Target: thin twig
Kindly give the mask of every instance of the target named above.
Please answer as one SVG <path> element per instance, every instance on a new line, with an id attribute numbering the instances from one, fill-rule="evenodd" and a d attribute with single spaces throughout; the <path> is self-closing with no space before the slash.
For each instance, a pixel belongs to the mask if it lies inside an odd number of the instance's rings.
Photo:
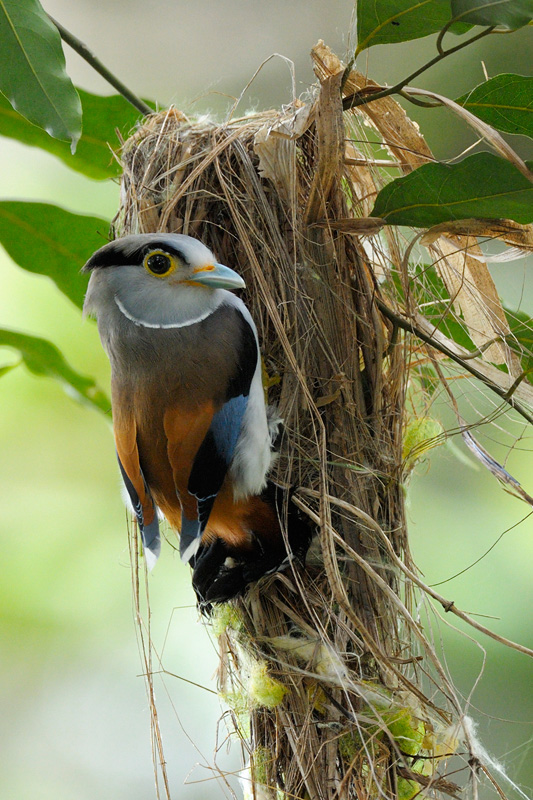
<path id="1" fill-rule="evenodd" d="M 445 53 L 442 44 L 444 37 L 451 27 L 453 25 L 461 22 L 461 19 L 471 13 L 471 8 L 467 7 L 464 11 L 451 18 L 444 26 L 439 33 L 436 44 L 437 50 L 441 53 Z M 492 30 L 496 33 L 509 33 L 513 31 L 505 31 L 501 29 L 496 31 L 495 28 L 498 26 L 492 26 Z M 472 24 L 467 22 L 462 24 Z"/>
<path id="2" fill-rule="evenodd" d="M 514 409 L 533 426 L 533 415 L 523 406 L 515 400 L 509 391 L 499 386 L 478 370 L 466 360 L 428 334 L 424 333 L 419 327 L 412 322 L 399 315 L 384 303 L 380 298 L 376 297 L 375 302 L 381 312 L 396 325 L 406 331 L 411 333 L 458 364 L 465 370 L 482 382 L 492 391 L 504 400 L 508 405 Z"/>
<path id="3" fill-rule="evenodd" d="M 380 536 L 391 558 L 410 580 L 426 593 L 441 604 L 445 611 L 453 613 L 474 628 L 502 644 L 527 655 L 533 657 L 533 650 L 499 635 L 474 620 L 468 615 L 456 607 L 453 601 L 448 600 L 421 581 L 397 555 L 388 538 L 382 528 L 372 517 L 362 510 L 347 502 L 329 495 L 328 501 L 359 518 Z M 298 493 L 313 497 L 319 497 L 318 492 L 305 488 L 299 488 Z M 305 511 L 305 505 L 294 496 L 293 502 Z M 339 541 L 342 546 L 346 548 L 345 542 Z"/>
<path id="4" fill-rule="evenodd" d="M 57 28 L 62 39 L 98 73 L 109 83 L 132 105 L 145 116 L 153 113 L 153 109 L 149 106 L 126 87 L 89 49 L 85 44 L 70 32 L 60 23 L 48 14 L 50 19 Z"/>
<path id="5" fill-rule="evenodd" d="M 159 767 L 161 771 L 166 800 L 170 800 L 170 787 L 167 771 L 157 707 L 155 700 L 152 665 L 152 644 L 150 624 L 150 613 L 144 620 L 141 608 L 141 588 L 139 558 L 139 532 L 135 522 L 128 538 L 132 581 L 132 597 L 139 652 L 145 668 L 143 672 L 150 712 L 152 755 L 157 796 L 160 797 L 159 788 Z M 144 586 L 146 602 L 149 609 L 149 596 L 146 566 L 144 566 Z"/>
<path id="6" fill-rule="evenodd" d="M 416 99 L 406 91 L 403 90 L 398 92 L 399 95 L 413 104 L 425 108 L 435 108 L 440 106 L 441 104 L 434 102 L 429 102 Z"/>
<path id="7" fill-rule="evenodd" d="M 376 92 L 374 87 L 372 87 L 372 92 L 366 93 L 360 92 L 356 92 L 343 99 L 343 109 L 348 110 L 388 96 L 399 92 L 414 79 L 431 67 L 442 60 L 446 57 L 458 51 L 489 34 L 494 30 L 494 26 L 486 28 L 478 34 L 465 41 L 447 50 L 441 52 L 428 62 L 410 75 L 393 86 Z M 348 75 L 348 67 L 346 72 Z"/>

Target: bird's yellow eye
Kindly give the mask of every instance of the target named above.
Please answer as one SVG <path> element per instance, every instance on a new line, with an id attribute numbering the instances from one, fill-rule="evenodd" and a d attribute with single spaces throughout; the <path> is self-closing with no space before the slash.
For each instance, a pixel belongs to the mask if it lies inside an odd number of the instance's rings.
<path id="1" fill-rule="evenodd" d="M 145 256 L 144 264 L 145 269 L 151 274 L 157 277 L 164 277 L 171 273 L 176 267 L 174 260 L 169 254 L 162 251 L 152 251 Z"/>

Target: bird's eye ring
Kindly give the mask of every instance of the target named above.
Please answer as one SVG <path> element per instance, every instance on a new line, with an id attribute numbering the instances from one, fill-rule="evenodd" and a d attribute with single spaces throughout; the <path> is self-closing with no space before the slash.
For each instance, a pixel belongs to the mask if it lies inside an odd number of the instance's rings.
<path id="1" fill-rule="evenodd" d="M 145 269 L 151 274 L 158 277 L 164 277 L 174 270 L 175 266 L 173 259 L 170 255 L 162 251 L 152 251 L 145 256 L 144 263 Z"/>

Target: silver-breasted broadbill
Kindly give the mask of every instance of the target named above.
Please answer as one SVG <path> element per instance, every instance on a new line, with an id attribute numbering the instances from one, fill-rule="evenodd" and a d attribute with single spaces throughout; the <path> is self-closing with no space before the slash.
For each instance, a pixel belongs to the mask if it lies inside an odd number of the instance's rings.
<path id="1" fill-rule="evenodd" d="M 281 488 L 267 479 L 275 456 L 274 445 L 281 422 L 265 404 L 257 330 L 247 307 L 231 290 L 244 288 L 244 280 L 233 270 L 218 263 L 210 250 L 199 241 L 183 234 L 153 234 L 125 235 L 96 251 L 83 268 L 91 274 L 83 311 L 97 319 L 100 338 L 111 362 L 113 425 L 120 470 L 139 525 L 148 565 L 152 567 L 160 552 L 158 509 L 180 534 L 180 554 L 193 568 L 193 583 L 200 602 L 205 605 L 230 598 L 263 574 L 277 570 L 291 555 L 304 556 L 309 542 L 309 530 Z"/>

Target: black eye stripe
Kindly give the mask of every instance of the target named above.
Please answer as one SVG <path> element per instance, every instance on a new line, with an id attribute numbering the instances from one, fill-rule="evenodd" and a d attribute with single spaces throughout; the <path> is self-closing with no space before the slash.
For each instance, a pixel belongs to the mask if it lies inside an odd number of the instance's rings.
<path id="1" fill-rule="evenodd" d="M 93 254 L 83 268 L 83 272 L 89 272 L 96 268 L 127 266 L 144 263 L 145 258 L 151 253 L 158 252 L 168 253 L 171 258 L 175 258 L 181 264 L 187 267 L 191 266 L 190 262 L 181 249 L 176 247 L 167 240 L 152 239 L 149 243 L 145 241 L 138 245 L 128 242 L 133 236 L 111 242 L 101 248 Z M 145 235 L 138 237 L 144 239 Z M 127 246 L 123 242 L 128 241 Z"/>

